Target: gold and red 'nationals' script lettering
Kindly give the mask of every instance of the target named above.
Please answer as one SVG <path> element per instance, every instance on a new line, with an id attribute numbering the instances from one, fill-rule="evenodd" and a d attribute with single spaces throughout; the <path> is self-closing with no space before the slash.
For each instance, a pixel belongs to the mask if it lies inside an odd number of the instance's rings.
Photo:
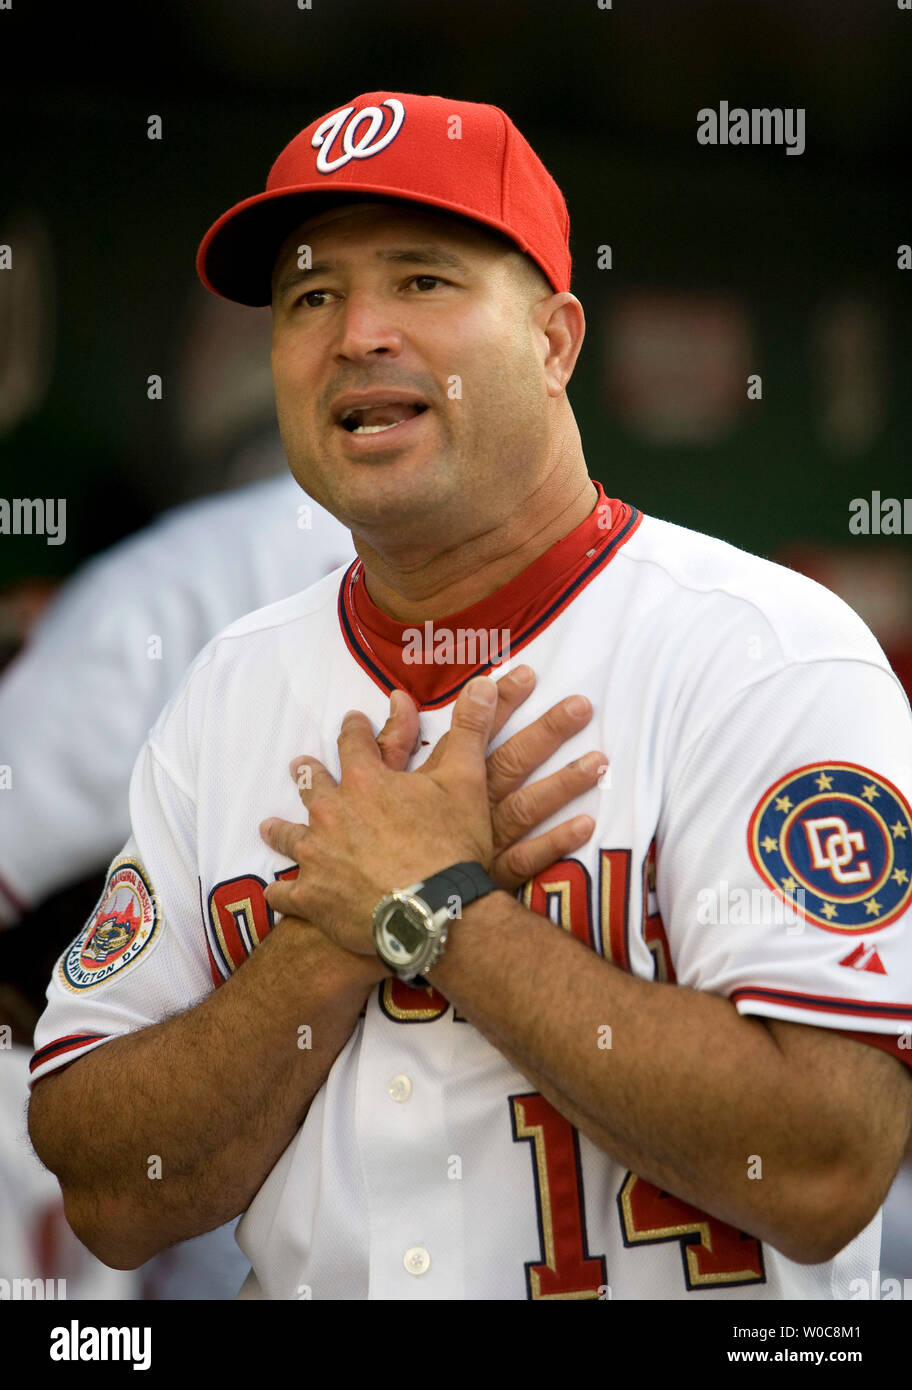
<path id="1" fill-rule="evenodd" d="M 676 983 L 676 975 L 671 957 L 668 939 L 657 905 L 656 884 L 656 846 L 654 838 L 644 859 L 642 871 L 642 931 L 644 939 L 655 960 L 654 979 L 661 982 Z"/>
<path id="2" fill-rule="evenodd" d="M 379 1001 L 383 1013 L 393 1021 L 403 1023 L 433 1022 L 445 1014 L 449 1006 L 448 1002 L 442 994 L 428 985 L 415 987 L 408 985 L 396 978 L 390 978 L 383 981 L 380 988 Z"/>
<path id="3" fill-rule="evenodd" d="M 523 887 L 518 896 L 525 906 L 570 931 L 586 945 L 593 946 L 590 901 L 590 879 L 585 867 L 575 860 L 562 860 L 537 875 Z M 396 979 L 387 979 L 380 987 L 379 1000 L 381 1009 L 388 1018 L 401 1023 L 430 1022 L 442 1017 L 449 1007 L 448 1002 L 440 992 L 428 986 L 412 987 Z M 466 1021 L 457 1012 L 455 1021 Z"/>
<path id="4" fill-rule="evenodd" d="M 210 957 L 215 950 L 223 963 L 225 974 L 219 971 L 213 958 L 211 961 L 213 980 L 217 988 L 229 974 L 233 973 L 265 938 L 275 925 L 274 915 L 264 896 L 266 883 L 257 875 L 247 875 L 218 883 L 209 893 L 208 908 L 212 934 L 210 941 Z M 297 877 L 298 867 L 294 866 L 276 873 L 276 880 L 289 880 Z"/>
<path id="5" fill-rule="evenodd" d="M 589 877 L 584 866 L 575 859 L 560 859 L 557 863 L 528 881 L 518 894 L 523 905 L 574 934 L 589 947 L 593 946 L 591 911 L 589 907 Z M 400 980 L 384 980 L 380 988 L 380 1005 L 386 1016 L 396 1023 L 431 1023 L 445 1015 L 449 1005 L 441 993 L 430 986 L 413 987 Z M 459 1012 L 454 1016 L 457 1023 L 466 1022 Z"/>
<path id="6" fill-rule="evenodd" d="M 273 927 L 272 915 L 264 896 L 265 883 L 257 876 L 247 876 L 218 884 L 210 891 L 208 908 L 214 934 L 231 969 L 236 970 Z"/>
<path id="7" fill-rule="evenodd" d="M 599 913 L 600 953 L 609 961 L 620 969 L 629 970 L 630 966 L 629 944 L 627 937 L 629 917 L 630 870 L 631 852 L 625 849 L 601 849 L 599 859 Z"/>
<path id="8" fill-rule="evenodd" d="M 595 948 L 595 938 L 592 932 L 591 886 L 588 870 L 575 859 L 560 859 L 549 868 L 537 874 L 521 887 L 520 902 L 527 908 L 574 935 L 587 947 Z"/>
<path id="9" fill-rule="evenodd" d="M 590 877 L 584 865 L 577 861 L 568 859 L 558 861 L 547 870 L 541 872 L 523 886 L 519 898 L 524 906 L 569 931 L 587 946 L 595 947 L 592 930 Z"/>

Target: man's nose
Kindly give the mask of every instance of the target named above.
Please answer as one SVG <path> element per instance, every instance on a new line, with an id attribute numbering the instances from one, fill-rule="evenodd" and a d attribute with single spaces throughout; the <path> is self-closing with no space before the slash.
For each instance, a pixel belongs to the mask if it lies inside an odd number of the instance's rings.
<path id="1" fill-rule="evenodd" d="M 336 351 L 337 360 L 362 360 L 376 354 L 387 354 L 398 355 L 402 345 L 401 334 L 396 324 L 393 307 L 368 294 L 351 294 L 343 307 L 340 326 L 340 336 Z"/>

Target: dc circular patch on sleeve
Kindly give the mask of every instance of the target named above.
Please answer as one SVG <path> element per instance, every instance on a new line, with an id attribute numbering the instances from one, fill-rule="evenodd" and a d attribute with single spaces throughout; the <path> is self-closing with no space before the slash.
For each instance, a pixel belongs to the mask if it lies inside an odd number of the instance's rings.
<path id="1" fill-rule="evenodd" d="M 912 809 L 900 791 L 884 777 L 854 763 L 833 762 L 808 765 L 789 773 L 764 792 L 750 819 L 747 841 L 752 862 L 764 881 L 781 896 L 802 905 L 806 919 L 830 931 L 853 933 L 877 931 L 900 916 L 912 904 Z"/>
<path id="2" fill-rule="evenodd" d="M 71 990 L 84 990 L 102 984 L 134 962 L 155 938 L 160 922 L 156 899 L 141 866 L 133 860 L 124 860 L 113 866 L 100 899 L 88 923 L 64 955 L 59 966 L 62 981 Z"/>

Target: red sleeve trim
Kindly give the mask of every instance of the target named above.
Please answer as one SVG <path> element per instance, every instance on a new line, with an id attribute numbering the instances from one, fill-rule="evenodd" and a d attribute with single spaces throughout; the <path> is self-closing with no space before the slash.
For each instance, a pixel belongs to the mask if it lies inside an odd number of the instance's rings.
<path id="1" fill-rule="evenodd" d="M 55 1060 L 69 1053 L 85 1047 L 89 1044 L 108 1039 L 109 1035 L 97 1033 L 68 1035 L 56 1040 L 37 1051 L 33 1056 L 30 1062 L 30 1073 L 34 1073 L 37 1069 L 50 1060 Z"/>
<path id="2" fill-rule="evenodd" d="M 745 987 L 733 991 L 729 997 L 732 1003 L 736 1004 L 744 1000 L 755 1000 L 809 1011 L 839 1013 L 861 1018 L 899 1020 L 912 1024 L 912 1003 L 862 1001 L 857 999 L 834 996 L 822 996 L 761 987 Z"/>

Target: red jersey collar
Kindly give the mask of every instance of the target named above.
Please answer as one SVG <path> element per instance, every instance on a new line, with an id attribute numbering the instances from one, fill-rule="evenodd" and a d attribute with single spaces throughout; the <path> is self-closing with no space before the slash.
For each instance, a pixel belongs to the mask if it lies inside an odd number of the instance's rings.
<path id="1" fill-rule="evenodd" d="M 356 560 L 343 577 L 339 598 L 339 621 L 350 652 L 383 691 L 404 688 L 422 708 L 437 708 L 455 699 L 462 686 L 477 674 L 497 675 L 499 668 L 544 630 L 616 553 L 637 528 L 643 515 L 635 508 L 616 499 L 608 499 L 597 481 L 598 499 L 590 515 L 505 586 L 465 609 L 427 623 L 401 624 L 377 607 L 366 590 L 362 561 Z"/>

